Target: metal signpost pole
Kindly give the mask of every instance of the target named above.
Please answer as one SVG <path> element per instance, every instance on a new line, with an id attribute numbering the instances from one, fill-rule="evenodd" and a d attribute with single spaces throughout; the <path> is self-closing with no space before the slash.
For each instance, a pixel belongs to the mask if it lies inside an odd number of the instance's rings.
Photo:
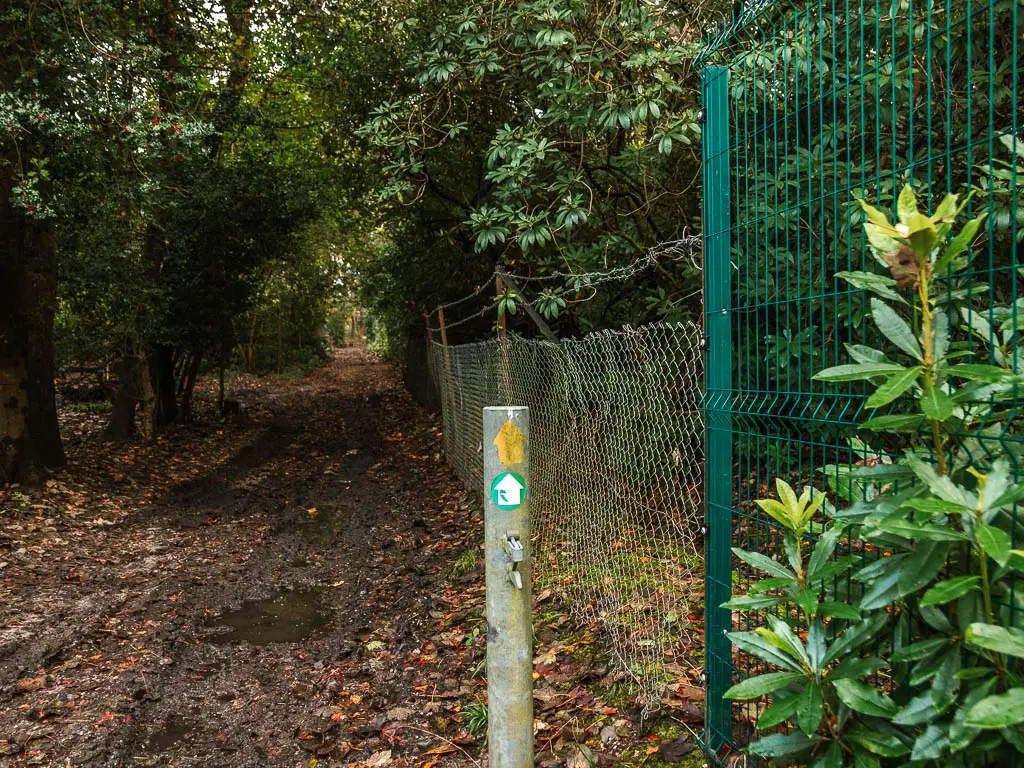
<path id="1" fill-rule="evenodd" d="M 489 768 L 533 768 L 533 752 L 531 558 L 530 545 L 529 408 L 517 407 L 487 407 L 483 409 L 485 525 L 488 710 Z"/>

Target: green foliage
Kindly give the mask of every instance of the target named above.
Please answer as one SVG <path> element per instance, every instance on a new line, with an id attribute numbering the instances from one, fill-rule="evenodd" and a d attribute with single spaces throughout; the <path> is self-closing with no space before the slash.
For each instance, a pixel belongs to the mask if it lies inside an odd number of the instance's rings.
<path id="1" fill-rule="evenodd" d="M 1016 582 L 1024 568 L 1024 552 L 1012 548 L 1019 531 L 1014 506 L 1024 498 L 1024 484 L 1013 480 L 1018 457 L 1011 441 L 986 441 L 987 437 L 1014 431 L 1013 412 L 999 409 L 1021 383 L 1008 360 L 1017 340 L 1013 324 L 980 335 L 972 325 L 971 244 L 985 216 L 975 217 L 953 233 L 954 223 L 967 203 L 949 194 L 930 216 L 920 212 L 911 186 L 900 192 L 895 223 L 863 200 L 865 230 L 876 260 L 891 276 L 854 271 L 842 275 L 851 285 L 874 292 L 869 311 L 882 343 L 849 349 L 856 362 L 827 368 L 813 377 L 827 383 L 870 381 L 869 408 L 885 408 L 864 425 L 890 453 L 895 445 L 899 458 L 893 462 L 884 454 L 845 471 L 825 468 L 839 502 L 834 509 L 821 493 L 806 488 L 800 496 L 779 479 L 778 498 L 757 503 L 783 530 L 785 560 L 735 549 L 737 557 L 767 576 L 723 606 L 740 611 L 770 610 L 767 627 L 729 634 L 735 646 L 780 670 L 741 681 L 725 694 L 730 699 L 770 698 L 757 724 L 764 731 L 788 722 L 795 730 L 763 736 L 748 747 L 752 755 L 823 766 L 931 765 L 960 766 L 1011 764 L 1024 749 L 1024 632 L 1013 625 L 1023 606 Z M 999 366 L 973 362 L 999 344 L 1006 349 Z M 992 318 L 1014 317 L 1013 306 L 993 306 Z M 896 640 L 889 651 L 877 641 L 882 636 Z"/>
<path id="2" fill-rule="evenodd" d="M 313 363 L 323 352 L 322 331 L 331 308 L 356 299 L 355 265 L 375 246 L 376 217 L 366 204 L 374 176 L 353 131 L 389 84 L 381 76 L 391 55 L 388 10 L 360 0 L 282 4 L 259 0 L 231 0 L 216 7 L 184 0 L 170 4 L 153 0 L 127 5 L 106 0 L 75 0 L 57 5 L 25 3 L 0 10 L 0 193 L 8 196 L 19 214 L 47 233 L 56 246 L 59 289 L 57 344 L 62 358 L 154 366 L 159 360 L 173 361 L 179 392 L 188 392 L 188 372 L 225 361 L 233 348 L 250 368 Z M 153 381 L 173 381 L 153 371 Z"/>
<path id="3" fill-rule="evenodd" d="M 468 732 L 473 735 L 481 735 L 486 734 L 488 726 L 488 713 L 487 704 L 477 701 L 464 708 L 463 715 L 465 725 Z"/>
<path id="4" fill-rule="evenodd" d="M 432 259 L 425 265 L 404 263 L 428 284 L 439 263 L 455 267 L 450 272 L 464 279 L 463 295 L 482 280 L 496 262 L 508 264 L 514 272 L 593 271 L 631 262 L 653 245 L 674 239 L 698 218 L 697 196 L 686 194 L 699 174 L 698 80 L 690 66 L 701 19 L 715 12 L 706 2 L 662 6 L 636 0 L 611 5 L 570 0 L 536 0 L 506 5 L 465 0 L 446 8 L 424 7 L 424 19 L 410 18 L 401 27 L 409 37 L 407 90 L 381 104 L 359 132 L 380 154 L 386 181 L 381 196 L 396 205 L 392 215 L 406 226 L 403 235 L 419 240 L 403 251 L 407 261 L 428 248 Z M 669 265 L 656 280 L 649 279 L 621 295 L 599 296 L 564 281 L 548 287 L 535 303 L 548 320 L 562 319 L 569 330 L 607 324 L 607 311 L 635 322 L 648 317 L 681 317 L 693 310 L 692 299 L 699 277 L 694 271 Z M 426 312 L 452 295 L 452 286 L 424 298 L 417 309 Z M 512 316 L 514 302 L 501 305 Z"/>
<path id="5" fill-rule="evenodd" d="M 930 192 L 975 191 L 990 213 L 984 225 L 994 278 L 990 290 L 1009 304 L 1017 261 L 1011 256 L 1024 238 L 1024 142 L 1020 139 L 1019 55 L 1019 3 L 993 1 L 966 7 L 952 2 L 940 13 L 935 5 L 915 3 L 866 3 L 853 5 L 810 3 L 767 3 L 704 52 L 708 63 L 728 65 L 732 140 L 745 151 L 733 153 L 732 194 L 734 218 L 733 260 L 744 277 L 734 307 L 754 297 L 779 298 L 779 303 L 751 309 L 758 336 L 747 341 L 750 356 L 769 379 L 758 386 L 803 392 L 812 373 L 837 362 L 833 340 L 851 341 L 863 333 L 870 319 L 870 295 L 903 306 L 895 286 L 900 274 L 870 272 L 868 210 L 848 203 L 850 190 L 859 189 L 879 206 L 896 208 L 901 185 L 910 175 L 927 184 Z M 902 56 L 903 43 L 923 52 L 921 56 Z M 827 99 L 820 111 L 810 107 L 818 93 Z M 974 100 L 983 93 L 984 109 Z M 850 286 L 871 292 L 845 291 Z"/>

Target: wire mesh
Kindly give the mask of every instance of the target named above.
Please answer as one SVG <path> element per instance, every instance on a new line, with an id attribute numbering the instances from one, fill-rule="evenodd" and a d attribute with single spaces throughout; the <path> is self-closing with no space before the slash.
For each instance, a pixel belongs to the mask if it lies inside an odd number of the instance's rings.
<path id="1" fill-rule="evenodd" d="M 804 3 L 761 2 L 748 5 L 706 45 L 701 55 L 707 123 L 704 130 L 706 263 L 709 341 L 708 452 L 732 467 L 730 482 L 708 488 L 708 593 L 743 592 L 756 575 L 728 553 L 731 546 L 772 553 L 781 547 L 775 527 L 752 502 L 768 495 L 774 478 L 838 490 L 844 470 L 900 448 L 861 431 L 867 390 L 812 381 L 814 372 L 850 361 L 845 343 L 877 344 L 877 330 L 866 321 L 867 295 L 835 276 L 843 270 L 881 271 L 867 249 L 856 194 L 889 211 L 903 183 L 913 182 L 923 206 L 931 211 L 945 193 L 974 193 L 966 215 L 989 212 L 966 292 L 969 311 L 956 315 L 955 341 L 973 361 L 1017 365 L 1019 252 L 1024 217 L 1020 201 L 1024 172 L 1020 78 L 1022 33 L 1020 0 L 860 1 L 824 0 Z M 739 614 L 709 610 L 709 700 L 726 685 L 763 670 L 738 666 L 722 630 L 738 626 Z M 1020 434 L 1010 424 L 1021 403 L 990 405 L 992 430 L 964 447 L 982 458 L 996 449 L 1009 454 L 1019 474 Z M 710 712 L 711 747 L 738 747 L 748 740 L 757 714 L 752 705 L 735 704 Z M 711 300 L 712 282 L 724 295 Z"/>
<path id="2" fill-rule="evenodd" d="M 701 654 L 703 579 L 703 430 L 699 407 L 702 396 L 703 365 L 700 328 L 693 324 L 660 324 L 553 343 L 516 337 L 448 347 L 433 343 L 428 364 L 442 400 L 444 445 L 448 459 L 468 487 L 482 492 L 482 408 L 494 405 L 530 406 L 533 532 L 537 535 L 535 578 L 540 588 L 550 585 L 566 592 L 576 613 L 604 626 L 615 661 L 640 685 L 646 707 L 656 708 L 664 684 L 685 674 L 696 680 L 704 672 Z"/>

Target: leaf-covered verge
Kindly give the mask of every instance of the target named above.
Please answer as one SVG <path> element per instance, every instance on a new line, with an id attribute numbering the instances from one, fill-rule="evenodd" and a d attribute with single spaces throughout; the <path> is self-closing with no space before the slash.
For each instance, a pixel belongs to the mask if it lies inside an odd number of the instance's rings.
<path id="1" fill-rule="evenodd" d="M 780 478 L 777 498 L 757 502 L 782 534 L 779 554 L 734 549 L 737 558 L 765 575 L 744 595 L 737 595 L 724 606 L 740 612 L 765 611 L 763 626 L 729 635 L 738 652 L 739 668 L 754 673 L 728 690 L 727 699 L 762 701 L 756 727 L 766 733 L 747 747 L 750 754 L 780 762 L 826 767 L 896 765 L 974 766 L 1012 764 L 1024 750 L 1024 631 L 1018 628 L 1021 605 L 1018 578 L 1024 567 L 1024 551 L 1015 547 L 1020 534 L 1016 504 L 1024 498 L 1024 483 L 1017 482 L 1016 413 L 1008 406 L 1022 382 L 1015 371 L 1019 302 L 977 309 L 980 297 L 990 298 L 972 271 L 973 244 L 985 215 L 955 225 L 967 202 L 949 194 L 930 215 L 922 212 L 910 185 L 901 191 L 894 220 L 863 200 L 864 228 L 880 270 L 839 274 L 854 287 L 871 293 L 870 312 L 879 344 L 846 346 L 853 362 L 820 370 L 813 378 L 842 388 L 850 381 L 870 381 L 869 419 L 860 426 L 874 459 L 854 467 L 825 466 L 837 502 L 807 486 L 799 494 Z"/>

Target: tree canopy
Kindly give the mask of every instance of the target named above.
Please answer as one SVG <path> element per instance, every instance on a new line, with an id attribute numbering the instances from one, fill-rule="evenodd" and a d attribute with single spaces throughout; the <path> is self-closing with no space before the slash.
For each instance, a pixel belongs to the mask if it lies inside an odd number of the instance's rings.
<path id="1" fill-rule="evenodd" d="M 102 367 L 113 404 L 109 437 L 146 436 L 189 417 L 192 389 L 201 371 L 230 364 L 269 368 L 316 359 L 329 314 L 360 303 L 396 352 L 404 339 L 423 335 L 423 314 L 486 283 L 495 267 L 531 277 L 556 273 L 573 275 L 630 264 L 655 245 L 677 238 L 698 221 L 698 88 L 691 66 L 702 24 L 715 12 L 708 4 L 545 0 L 512 4 L 411 0 L 382 4 L 359 0 L 227 0 L 210 4 L 191 0 L 19 0 L 0 11 L 0 235 L 5 251 L 0 270 L 0 377 L 6 408 L 0 479 L 23 477 L 62 461 L 52 381 L 57 363 L 86 362 Z M 666 261 L 654 272 L 609 291 L 595 292 L 568 278 L 550 281 L 528 298 L 565 334 L 619 321 L 691 314 L 696 275 L 689 261 Z M 489 332 L 490 319 L 464 328 L 468 335 Z"/>

